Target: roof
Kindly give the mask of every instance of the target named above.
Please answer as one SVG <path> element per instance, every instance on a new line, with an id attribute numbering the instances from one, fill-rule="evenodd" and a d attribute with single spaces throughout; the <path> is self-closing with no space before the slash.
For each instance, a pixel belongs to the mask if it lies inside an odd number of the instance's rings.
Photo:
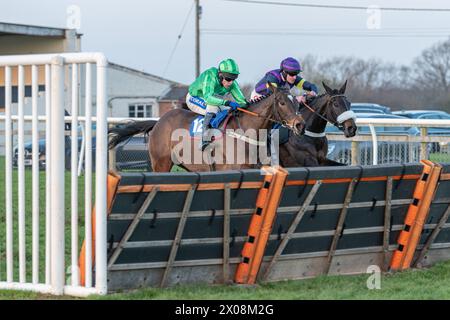
<path id="1" fill-rule="evenodd" d="M 34 36 L 47 37 L 64 38 L 66 30 L 70 29 L 41 26 L 27 25 L 21 24 L 0 22 L 0 36 L 9 35 L 23 35 Z M 77 33 L 77 37 L 82 35 Z"/>
<path id="2" fill-rule="evenodd" d="M 431 113 L 446 113 L 445 111 L 439 110 L 402 110 L 400 111 L 396 111 L 393 113 L 398 114 L 414 114 Z"/>
<path id="3" fill-rule="evenodd" d="M 168 82 L 173 85 L 182 85 L 182 84 L 162 77 L 158 76 L 142 71 L 111 62 L 109 62 L 108 65 L 109 67 L 117 70 L 131 73 L 140 75 L 147 78 L 151 78 L 158 81 L 163 82 Z"/>
<path id="4" fill-rule="evenodd" d="M 179 101 L 183 101 L 185 98 L 188 92 L 189 86 L 185 85 L 176 85 L 171 87 L 167 93 L 160 98 L 160 101 L 168 100 L 172 101 L 176 100 Z"/>
<path id="5" fill-rule="evenodd" d="M 352 102 L 351 105 L 367 106 L 368 107 L 376 106 L 380 106 L 379 104 L 373 103 L 357 102 Z"/>
<path id="6" fill-rule="evenodd" d="M 390 114 L 371 113 L 357 113 L 357 117 L 360 118 L 389 118 L 400 119 L 404 119 L 404 117 L 398 115 Z"/>

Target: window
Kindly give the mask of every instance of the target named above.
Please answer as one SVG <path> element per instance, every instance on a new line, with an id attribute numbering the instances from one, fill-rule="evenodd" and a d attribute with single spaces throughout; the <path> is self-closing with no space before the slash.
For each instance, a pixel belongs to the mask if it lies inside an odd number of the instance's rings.
<path id="1" fill-rule="evenodd" d="M 143 118 L 152 117 L 152 105 L 148 104 L 131 104 L 133 105 L 129 105 L 129 117 L 132 118 Z"/>

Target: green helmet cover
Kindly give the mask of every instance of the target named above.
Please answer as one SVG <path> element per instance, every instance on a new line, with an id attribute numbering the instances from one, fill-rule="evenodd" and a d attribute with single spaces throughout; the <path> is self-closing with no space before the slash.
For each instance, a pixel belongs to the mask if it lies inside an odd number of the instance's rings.
<path id="1" fill-rule="evenodd" d="M 222 61 L 221 61 L 219 65 L 219 71 L 223 73 L 226 73 L 238 75 L 239 73 L 239 69 L 237 63 L 232 59 L 227 59 Z"/>

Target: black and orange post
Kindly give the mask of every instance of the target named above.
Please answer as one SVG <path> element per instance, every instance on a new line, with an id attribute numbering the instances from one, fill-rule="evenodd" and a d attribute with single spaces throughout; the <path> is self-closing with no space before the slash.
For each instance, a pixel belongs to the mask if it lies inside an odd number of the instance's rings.
<path id="1" fill-rule="evenodd" d="M 257 242 L 254 255 L 251 261 L 249 276 L 247 283 L 251 285 L 255 283 L 260 269 L 267 243 L 273 227 L 284 186 L 288 172 L 281 167 L 276 167 L 275 179 L 272 183 L 273 187 L 270 191 L 269 197 L 263 222 Z"/>
<path id="2" fill-rule="evenodd" d="M 256 249 L 256 242 L 260 232 L 268 200 L 269 192 L 271 188 L 271 183 L 273 179 L 275 171 L 270 167 L 265 166 L 261 170 L 265 172 L 263 184 L 258 194 L 256 202 L 256 207 L 251 219 L 247 235 L 247 240 L 245 243 L 241 252 L 242 261 L 238 266 L 236 271 L 235 278 L 235 283 L 247 283 L 250 269 L 250 263 Z"/>
<path id="3" fill-rule="evenodd" d="M 286 177 L 288 172 L 279 166 L 271 168 L 265 167 L 266 174 L 263 185 L 259 192 L 256 204 L 256 208 L 251 220 L 248 233 L 248 238 L 244 246 L 241 254 L 242 260 L 236 271 L 235 278 L 235 283 L 248 284 L 255 283 L 256 279 L 262 260 L 269 236 L 271 232 Z"/>
<path id="4" fill-rule="evenodd" d="M 437 187 L 442 166 L 436 164 L 428 160 L 423 160 L 421 161 L 424 166 L 421 177 L 418 181 L 413 196 L 413 200 L 409 207 L 405 218 L 404 227 L 399 236 L 397 241 L 398 247 L 394 252 L 391 260 L 390 269 L 395 271 L 408 269 L 410 266 L 422 232 L 425 221 L 429 211 L 430 205 Z"/>
<path id="5" fill-rule="evenodd" d="M 442 166 L 438 164 L 435 164 L 428 160 L 422 160 L 434 165 L 432 172 L 428 183 L 415 221 L 411 229 L 411 235 L 408 243 L 404 261 L 403 265 L 403 269 L 409 268 L 411 264 L 424 227 L 430 208 L 433 199 L 438 185 L 440 175 L 442 170 Z"/>

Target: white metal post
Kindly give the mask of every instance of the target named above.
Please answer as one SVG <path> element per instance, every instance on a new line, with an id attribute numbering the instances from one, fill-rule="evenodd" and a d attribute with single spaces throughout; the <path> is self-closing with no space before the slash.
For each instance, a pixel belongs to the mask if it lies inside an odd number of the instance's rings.
<path id="1" fill-rule="evenodd" d="M 72 116 L 71 129 L 71 264 L 72 268 L 71 273 L 72 281 L 72 285 L 76 287 L 79 283 L 78 254 L 78 178 L 77 171 L 78 149 L 78 64 L 72 64 L 72 86 L 71 95 L 72 107 L 71 112 Z"/>
<path id="2" fill-rule="evenodd" d="M 19 64 L 18 69 L 18 221 L 19 243 L 19 283 L 26 283 L 26 252 L 25 207 L 25 185 L 24 142 L 24 66 Z"/>
<path id="3" fill-rule="evenodd" d="M 12 131 L 11 108 L 11 67 L 6 65 L 5 70 L 5 117 L 6 115 L 5 124 L 5 153 L 6 157 L 5 162 L 6 169 L 5 167 L 6 174 L 5 179 L 6 184 L 5 188 L 6 192 L 6 244 L 7 276 L 7 282 L 13 282 L 13 218 L 12 195 L 12 143 Z"/>
<path id="4" fill-rule="evenodd" d="M 46 129 L 46 151 L 45 155 L 46 171 L 46 193 L 45 230 L 46 233 L 45 238 L 45 283 L 50 286 L 51 278 L 51 213 L 50 209 L 51 205 L 51 156 L 50 152 L 51 148 L 51 68 L 49 64 L 45 64 L 45 113 L 47 118 L 45 123 Z"/>
<path id="5" fill-rule="evenodd" d="M 377 165 L 378 163 L 378 141 L 375 129 L 373 125 L 374 124 L 369 124 L 369 128 L 371 133 L 373 146 L 372 151 L 372 158 L 373 156 L 372 163 L 373 165 Z"/>
<path id="6" fill-rule="evenodd" d="M 96 139 L 96 244 L 95 248 L 96 256 L 96 288 L 99 294 L 107 294 L 107 258 L 106 245 L 107 241 L 106 228 L 107 206 L 107 192 L 105 187 L 107 184 L 107 152 L 108 148 L 107 133 L 107 109 L 106 96 L 107 62 L 105 57 L 101 56 L 97 61 L 97 116 Z"/>
<path id="7" fill-rule="evenodd" d="M 51 165 L 51 230 L 51 284 L 54 294 L 62 295 L 64 291 L 65 277 L 65 269 L 64 256 L 65 252 L 64 235 L 65 212 L 64 203 L 65 190 L 64 179 L 64 165 L 65 161 L 64 146 L 65 144 L 64 137 L 64 60 L 61 56 L 56 56 L 52 58 L 51 69 L 52 88 L 51 97 L 52 112 L 51 127 Z"/>
<path id="8" fill-rule="evenodd" d="M 91 63 L 87 63 L 86 66 L 85 111 L 85 115 L 86 119 L 85 124 L 85 130 L 86 134 L 85 139 L 85 286 L 88 288 L 92 287 L 92 218 L 92 145 L 92 84 Z"/>
<path id="9" fill-rule="evenodd" d="M 38 67 L 34 64 L 32 67 L 32 280 L 33 284 L 37 284 L 39 281 L 39 143 L 38 120 L 38 108 L 37 104 L 38 94 Z"/>

